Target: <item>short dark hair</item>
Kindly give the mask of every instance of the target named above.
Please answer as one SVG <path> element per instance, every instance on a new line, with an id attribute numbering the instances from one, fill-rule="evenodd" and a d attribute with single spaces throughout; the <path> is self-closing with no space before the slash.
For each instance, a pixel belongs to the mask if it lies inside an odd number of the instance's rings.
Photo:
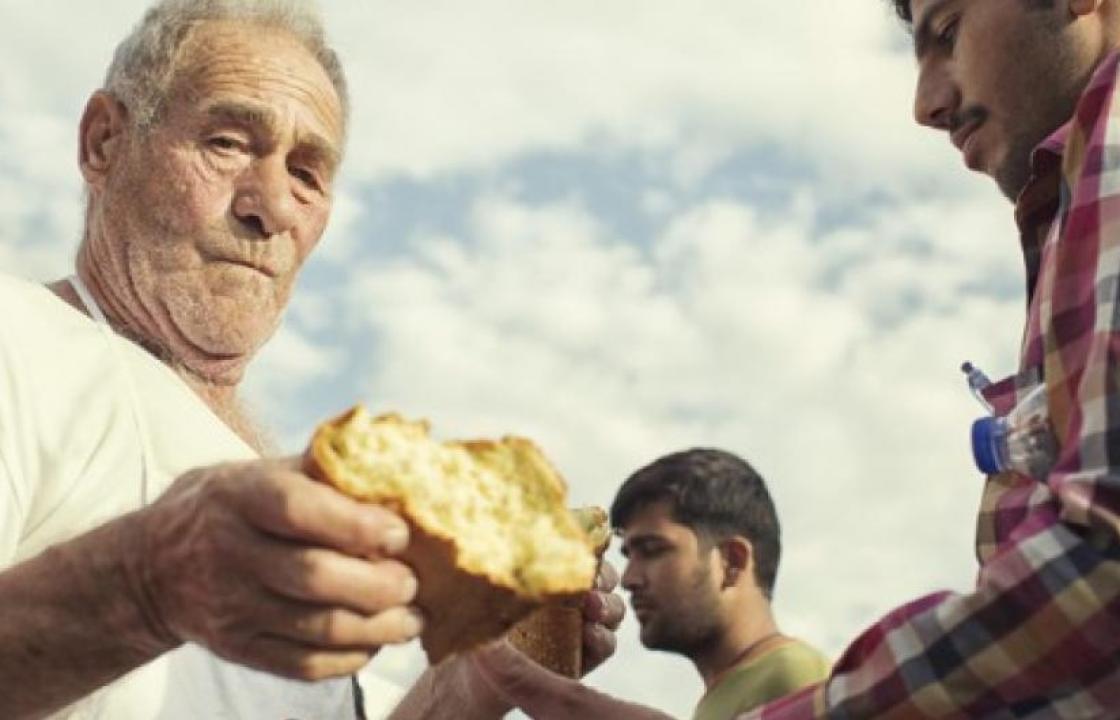
<path id="1" fill-rule="evenodd" d="M 907 25 L 912 25 L 913 19 L 911 4 L 911 0 L 891 0 L 891 3 L 898 17 Z M 1053 7 L 1053 0 L 1025 0 L 1024 4 L 1031 9 L 1048 9 Z"/>
<path id="2" fill-rule="evenodd" d="M 766 597 L 771 598 L 780 558 L 780 528 L 774 504 L 763 479 L 748 463 L 732 453 L 716 449 L 698 448 L 667 455 L 636 471 L 621 486 L 611 506 L 610 518 L 613 528 L 623 528 L 637 511 L 655 502 L 669 501 L 672 520 L 690 528 L 709 545 L 735 535 L 746 537 L 753 547 L 755 580 Z"/>
<path id="3" fill-rule="evenodd" d="M 913 22 L 910 0 L 891 0 L 895 11 L 899 18 L 908 25 Z"/>

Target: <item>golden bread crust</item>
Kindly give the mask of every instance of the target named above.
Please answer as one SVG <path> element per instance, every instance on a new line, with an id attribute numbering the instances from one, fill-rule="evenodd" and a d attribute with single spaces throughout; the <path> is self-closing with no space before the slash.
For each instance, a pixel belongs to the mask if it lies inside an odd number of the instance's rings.
<path id="1" fill-rule="evenodd" d="M 412 568 L 420 584 L 415 602 L 427 620 L 420 640 L 432 665 L 453 653 L 471 648 L 499 636 L 541 603 L 578 599 L 594 582 L 594 559 L 585 536 L 563 508 L 567 487 L 533 443 L 523 438 L 437 443 L 429 438 L 427 422 L 405 420 L 394 413 L 371 419 L 361 405 L 317 427 L 305 457 L 306 472 L 356 499 L 380 504 L 398 513 L 410 525 L 411 537 L 407 550 L 398 557 Z M 481 473 L 518 485 L 519 492 L 531 493 L 539 505 L 558 508 L 550 515 L 534 506 L 505 524 L 491 520 L 472 524 L 472 517 L 460 517 L 462 502 L 439 502 L 454 492 L 460 501 L 471 478 Z M 392 439 L 392 445 L 356 458 L 347 456 L 346 444 L 364 433 L 366 437 L 384 434 Z M 507 534 L 511 537 L 484 538 L 498 547 L 526 546 L 510 559 L 467 548 L 478 533 Z M 555 547 L 537 548 L 527 536 L 532 520 L 556 532 Z M 396 472 L 380 465 L 378 452 L 403 459 Z M 549 571 L 549 551 L 557 553 L 556 571 Z M 401 479 L 411 471 L 418 479 L 415 485 Z M 423 463 L 433 457 L 445 464 Z M 502 506 L 503 497 L 490 503 Z M 419 459 L 412 463 L 411 452 Z"/>
<path id="2" fill-rule="evenodd" d="M 551 602 L 535 610 L 512 628 L 507 635 L 511 643 L 521 652 L 552 672 L 575 679 L 580 677 L 582 665 L 583 625 L 583 614 L 578 597 L 575 601 Z M 610 535 L 609 519 L 606 510 L 595 505 L 573 509 L 571 513 L 585 533 L 589 544 L 597 558 L 601 559 L 609 543 Z"/>
<path id="3" fill-rule="evenodd" d="M 582 608 L 561 604 L 549 604 L 537 609 L 511 628 L 507 636 L 513 646 L 537 663 L 555 673 L 574 679 L 579 679 L 582 662 L 583 617 Z"/>

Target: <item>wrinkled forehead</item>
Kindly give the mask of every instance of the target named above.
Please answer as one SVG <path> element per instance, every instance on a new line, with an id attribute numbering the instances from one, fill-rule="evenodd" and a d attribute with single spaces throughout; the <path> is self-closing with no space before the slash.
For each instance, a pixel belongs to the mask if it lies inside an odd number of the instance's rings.
<path id="1" fill-rule="evenodd" d="M 303 131 L 329 138 L 340 150 L 345 130 L 341 100 L 326 71 L 315 57 L 294 36 L 282 29 L 229 21 L 208 21 L 197 26 L 178 51 L 169 98 L 170 103 L 183 102 L 196 108 L 207 108 L 219 102 L 265 107 L 270 117 L 294 123 Z"/>

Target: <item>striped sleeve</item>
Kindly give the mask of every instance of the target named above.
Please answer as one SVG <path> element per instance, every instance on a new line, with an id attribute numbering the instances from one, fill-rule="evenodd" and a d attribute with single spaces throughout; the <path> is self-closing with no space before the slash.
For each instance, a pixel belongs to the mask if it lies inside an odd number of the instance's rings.
<path id="1" fill-rule="evenodd" d="M 1061 703 L 1075 694 L 1087 717 L 1103 715 L 1120 700 L 1115 676 L 1120 655 L 1120 563 L 1098 551 L 1060 522 L 1004 548 L 983 569 L 977 591 L 970 595 L 938 594 L 896 610 L 862 635 L 842 657 L 828 683 L 743 717 L 776 720 L 799 718 L 903 718 L 926 717 L 967 718 L 997 716 L 1026 717 L 1049 704 Z M 1079 690 L 1097 685 L 1097 697 Z"/>

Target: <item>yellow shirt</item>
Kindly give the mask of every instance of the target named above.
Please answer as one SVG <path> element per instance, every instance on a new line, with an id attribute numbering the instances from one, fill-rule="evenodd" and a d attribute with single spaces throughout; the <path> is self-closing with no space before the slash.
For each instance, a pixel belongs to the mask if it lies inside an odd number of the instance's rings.
<path id="1" fill-rule="evenodd" d="M 730 671 L 705 693 L 694 711 L 693 720 L 730 720 L 738 714 L 752 709 L 802 688 L 826 680 L 830 670 L 830 662 L 820 653 L 799 639 L 778 646 Z"/>

